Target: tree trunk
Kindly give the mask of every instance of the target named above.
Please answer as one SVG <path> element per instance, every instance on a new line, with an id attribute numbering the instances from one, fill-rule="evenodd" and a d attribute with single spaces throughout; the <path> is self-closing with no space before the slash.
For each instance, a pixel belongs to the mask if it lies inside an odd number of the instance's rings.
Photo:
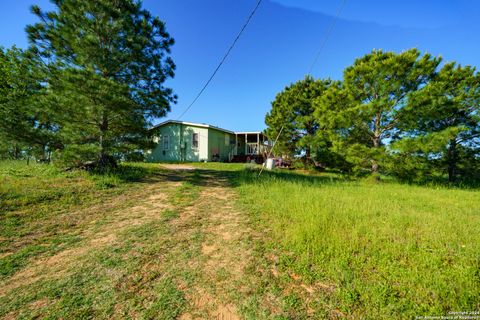
<path id="1" fill-rule="evenodd" d="M 20 151 L 18 145 L 15 144 L 13 150 L 13 160 L 19 160 L 20 156 Z"/>
<path id="2" fill-rule="evenodd" d="M 379 170 L 379 166 L 377 160 L 373 159 L 372 160 L 372 164 L 371 169 L 372 173 L 377 174 Z M 373 139 L 373 144 L 374 148 L 379 148 L 380 146 L 380 138 L 379 136 L 375 136 Z"/>
<path id="3" fill-rule="evenodd" d="M 105 111 L 103 113 L 101 122 L 99 126 L 100 133 L 99 140 L 99 144 L 100 150 L 99 157 L 97 165 L 98 169 L 102 171 L 108 168 L 109 167 L 115 167 L 116 165 L 112 158 L 108 156 L 106 141 L 105 142 L 107 132 L 108 130 L 108 119 Z"/>
<path id="4" fill-rule="evenodd" d="M 310 143 L 311 139 L 315 136 L 316 131 L 314 128 L 314 124 L 313 122 L 309 122 L 305 124 L 307 134 L 309 138 L 309 142 L 307 144 L 305 149 L 306 155 L 305 163 L 305 167 L 309 167 L 307 166 L 314 163 L 311 158 L 311 147 Z"/>
<path id="5" fill-rule="evenodd" d="M 47 152 L 47 145 L 45 144 L 43 145 L 42 146 L 42 157 L 41 161 L 46 163 L 49 162 Z"/>
<path id="6" fill-rule="evenodd" d="M 305 164 L 305 168 L 307 168 L 311 161 L 311 148 L 310 146 L 306 146 L 306 151 L 305 149 L 306 153 Z"/>
<path id="7" fill-rule="evenodd" d="M 449 147 L 447 153 L 448 173 L 448 178 L 449 182 L 455 182 L 456 178 L 457 170 L 457 162 L 458 158 L 457 151 L 457 143 L 456 139 L 451 139 Z"/>
<path id="8" fill-rule="evenodd" d="M 380 137 L 381 135 L 380 127 L 381 123 L 381 114 L 382 113 L 378 112 L 375 117 L 374 128 L 373 139 L 372 137 L 373 143 L 373 147 L 376 149 L 380 147 L 381 141 Z M 379 170 L 379 166 L 377 161 L 376 159 L 372 159 L 372 164 L 371 169 L 372 173 L 376 174 Z"/>

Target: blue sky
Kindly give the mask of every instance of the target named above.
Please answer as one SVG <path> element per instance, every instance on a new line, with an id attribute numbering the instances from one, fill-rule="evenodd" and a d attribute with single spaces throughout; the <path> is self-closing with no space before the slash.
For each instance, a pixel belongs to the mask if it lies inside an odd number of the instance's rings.
<path id="1" fill-rule="evenodd" d="M 277 93 L 287 85 L 304 77 L 342 0 L 321 1 L 315 0 L 264 0 L 256 15 L 222 68 L 202 96 L 182 120 L 207 123 L 233 130 L 251 131 L 265 129 L 264 117 Z M 349 0 L 312 73 L 316 77 L 340 79 L 344 68 L 353 63 L 354 59 L 376 49 L 399 51 L 414 47 L 443 57 L 446 62 L 454 60 L 464 65 L 480 66 L 480 22 L 480 2 L 463 0 L 402 0 Z M 144 6 L 167 23 L 168 30 L 176 41 L 171 53 L 177 66 L 176 77 L 167 82 L 179 96 L 178 104 L 174 105 L 167 119 L 176 119 L 191 102 L 215 68 L 255 5 L 257 0 L 144 0 Z M 21 47 L 28 46 L 24 29 L 25 25 L 36 21 L 29 11 L 30 4 L 37 4 L 44 8 L 52 8 L 48 0 L 1 0 L 0 5 L 0 45 L 7 47 L 15 44 Z"/>

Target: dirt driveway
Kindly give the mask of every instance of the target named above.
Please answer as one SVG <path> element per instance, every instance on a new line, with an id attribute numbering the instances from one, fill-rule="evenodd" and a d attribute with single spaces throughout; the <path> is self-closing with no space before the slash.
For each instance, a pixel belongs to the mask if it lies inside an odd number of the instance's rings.
<path id="1" fill-rule="evenodd" d="M 265 318 L 281 309 L 279 300 L 273 295 L 266 295 L 263 291 L 270 273 L 259 273 L 259 259 L 254 257 L 253 244 L 256 236 L 245 212 L 239 209 L 237 202 L 239 196 L 232 186 L 229 172 L 198 169 L 189 165 L 166 164 L 161 166 L 158 172 L 144 181 L 137 183 L 128 191 L 92 205 L 55 215 L 50 224 L 58 226 L 58 231 L 76 238 L 71 245 L 49 255 L 33 256 L 27 264 L 9 277 L 0 278 L 0 318 L 11 319 L 27 317 L 49 318 L 76 318 L 81 317 L 102 318 L 207 319 L 240 319 L 247 313 L 256 318 Z"/>

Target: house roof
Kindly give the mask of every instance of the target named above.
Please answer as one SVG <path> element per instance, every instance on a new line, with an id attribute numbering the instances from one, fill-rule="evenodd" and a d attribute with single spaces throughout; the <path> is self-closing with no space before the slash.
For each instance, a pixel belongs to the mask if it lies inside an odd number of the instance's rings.
<path id="1" fill-rule="evenodd" d="M 235 134 L 235 132 L 218 127 L 202 123 L 195 123 L 182 121 L 172 120 L 168 120 L 156 125 L 151 129 L 157 128 L 170 123 L 187 125 L 191 126 L 209 128 L 215 129 L 217 130 L 226 132 L 231 134 Z"/>
<path id="2" fill-rule="evenodd" d="M 237 134 L 263 134 L 263 132 L 261 131 L 250 131 L 246 132 L 243 131 L 239 132 L 234 132 Z"/>
<path id="3" fill-rule="evenodd" d="M 211 125 L 203 123 L 197 123 L 189 122 L 174 120 L 167 120 L 152 127 L 151 129 L 157 128 L 165 125 L 170 123 L 187 125 L 192 126 L 199 127 L 216 129 L 217 130 L 232 134 L 258 134 L 256 133 L 262 134 L 262 132 L 260 131 L 246 132 L 236 132 L 225 129 Z"/>

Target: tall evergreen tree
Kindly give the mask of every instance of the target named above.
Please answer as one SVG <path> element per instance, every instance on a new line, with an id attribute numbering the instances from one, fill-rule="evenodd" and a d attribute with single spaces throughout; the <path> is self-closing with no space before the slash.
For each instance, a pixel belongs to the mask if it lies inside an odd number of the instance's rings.
<path id="1" fill-rule="evenodd" d="M 306 77 L 305 79 L 290 85 L 277 95 L 275 99 L 272 103 L 272 109 L 266 116 L 265 121 L 267 125 L 267 134 L 271 139 L 275 138 L 283 127 L 283 131 L 278 140 L 279 148 L 284 152 L 291 154 L 305 152 L 306 159 L 310 162 L 312 149 L 315 145 L 315 136 L 319 126 L 313 114 L 314 110 L 313 100 L 322 95 L 332 83 L 330 80 L 316 80 L 311 77 Z"/>
<path id="2" fill-rule="evenodd" d="M 405 126 L 406 138 L 393 146 L 400 153 L 408 153 L 410 157 L 414 155 L 423 160 L 429 162 L 442 172 L 448 173 L 449 182 L 454 182 L 459 174 L 472 175 L 471 170 L 477 166 L 472 163 L 480 160 L 480 74 L 473 68 L 469 66 L 463 67 L 454 63 L 448 63 L 439 71 L 431 82 L 423 88 L 412 95 L 405 114 Z"/>
<path id="3" fill-rule="evenodd" d="M 385 149 L 384 142 L 395 138 L 404 108 L 410 94 L 428 82 L 440 62 L 439 58 L 434 58 L 428 54 L 422 56 L 416 48 L 398 54 L 376 50 L 356 60 L 353 65 L 345 69 L 343 83 L 340 88 L 330 88 L 336 91 L 325 94 L 325 100 L 317 103 L 322 106 L 325 113 L 322 117 L 331 117 L 332 130 L 337 133 L 337 149 L 342 151 L 350 162 L 361 168 L 369 167 L 372 173 L 379 172 L 379 164 L 385 156 Z"/>
<path id="4" fill-rule="evenodd" d="M 316 120 L 320 125 L 319 129 L 316 134 L 316 139 L 317 145 L 322 151 L 317 159 L 330 168 L 349 172 L 360 164 L 362 159 L 351 159 L 352 152 L 348 153 L 345 146 L 356 144 L 359 145 L 369 145 L 370 141 L 368 134 L 364 128 L 360 126 L 351 126 L 351 113 L 345 112 L 352 103 L 352 98 L 344 88 L 342 82 L 334 82 L 323 94 L 314 100 L 314 116 Z"/>
<path id="5" fill-rule="evenodd" d="M 27 152 L 34 153 L 40 158 L 47 159 L 48 149 L 53 147 L 55 139 L 55 127 L 52 120 L 50 111 L 45 103 L 45 74 L 38 59 L 29 51 L 24 51 L 12 46 L 12 49 L 0 49 L 0 138 L 12 158 L 17 159 Z"/>
<path id="6" fill-rule="evenodd" d="M 123 154 L 129 151 L 144 147 L 149 141 L 146 137 L 148 128 L 154 118 L 164 116 L 170 109 L 170 104 L 175 102 L 176 98 L 171 89 L 164 86 L 164 82 L 174 75 L 175 66 L 169 54 L 174 41 L 166 31 L 165 25 L 158 17 L 154 17 L 146 10 L 142 9 L 142 3 L 130 0 L 51 0 L 57 10 L 44 12 L 37 6 L 32 6 L 32 11 L 41 21 L 26 28 L 29 39 L 39 56 L 49 67 L 50 73 L 49 86 L 65 148 L 63 155 L 74 155 L 78 161 L 97 159 L 101 167 L 109 162 L 112 155 Z"/>

